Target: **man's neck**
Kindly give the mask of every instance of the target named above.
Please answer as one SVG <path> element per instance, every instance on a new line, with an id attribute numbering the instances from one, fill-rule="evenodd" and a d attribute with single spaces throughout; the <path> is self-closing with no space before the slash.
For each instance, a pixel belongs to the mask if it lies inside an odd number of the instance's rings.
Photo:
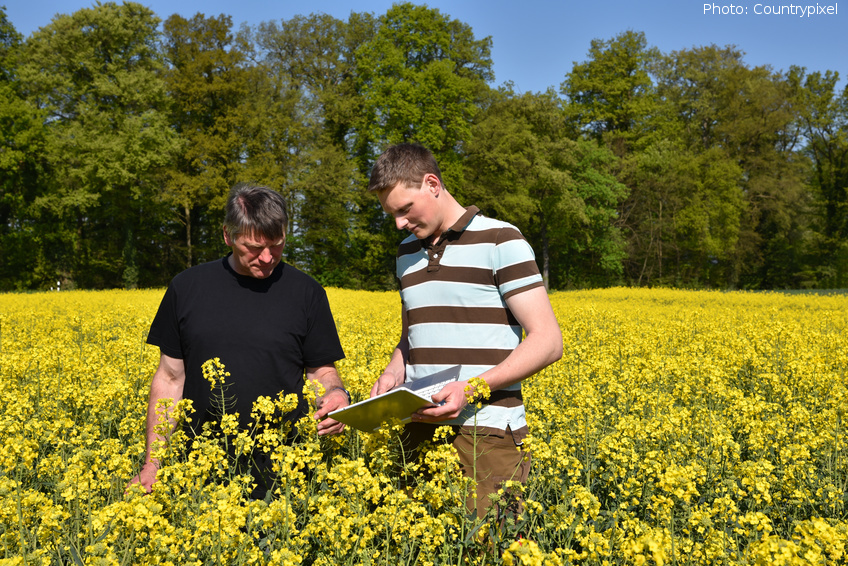
<path id="1" fill-rule="evenodd" d="M 430 236 L 427 240 L 430 245 L 434 245 L 439 242 L 440 238 L 450 230 L 460 219 L 465 214 L 466 209 L 459 204 L 452 196 L 445 192 L 441 193 L 449 199 L 446 203 L 446 213 L 442 225 L 439 230 Z"/>

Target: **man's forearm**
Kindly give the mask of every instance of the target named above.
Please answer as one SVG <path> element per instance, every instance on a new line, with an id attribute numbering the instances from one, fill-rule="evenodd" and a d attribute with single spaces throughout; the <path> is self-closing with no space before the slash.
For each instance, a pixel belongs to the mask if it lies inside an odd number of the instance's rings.
<path id="1" fill-rule="evenodd" d="M 185 382 L 185 368 L 183 360 L 161 354 L 159 365 L 152 378 L 146 423 L 146 462 L 153 462 L 152 453 L 155 441 L 166 441 L 175 425 L 171 414 L 176 403 L 182 399 Z M 157 432 L 162 418 L 164 419 L 165 436 Z M 166 400 L 165 406 L 160 406 L 162 400 Z"/>
<path id="2" fill-rule="evenodd" d="M 493 391 L 516 383 L 537 372 L 560 359 L 563 351 L 561 331 L 544 288 L 539 287 L 511 297 L 506 301 L 514 315 L 526 332 L 526 338 L 498 365 L 481 375 Z"/>
<path id="3" fill-rule="evenodd" d="M 399 385 L 405 381 L 407 355 L 406 350 L 400 343 L 393 352 L 389 363 L 383 372 L 393 375 L 396 379 L 396 385 Z"/>
<path id="4" fill-rule="evenodd" d="M 398 386 L 404 382 L 406 377 L 406 367 L 409 357 L 408 315 L 405 309 L 402 309 L 401 316 L 401 335 L 397 345 L 384 372 L 394 377 L 395 382 L 393 386 Z"/>
<path id="5" fill-rule="evenodd" d="M 528 336 L 504 361 L 480 375 L 486 382 L 492 391 L 500 389 L 519 382 L 532 375 L 556 361 L 561 357 L 561 346 L 558 351 L 556 343 L 551 344 L 549 339 L 541 337 L 537 342 Z"/>
<path id="6" fill-rule="evenodd" d="M 173 409 L 182 398 L 183 389 L 182 384 L 174 384 L 162 378 L 154 377 L 151 388 L 146 421 L 146 453 L 145 462 L 151 462 L 156 463 L 151 455 L 156 441 L 167 441 L 176 424 L 172 416 Z M 162 431 L 162 425 L 167 426 L 167 431 Z M 157 430 L 166 432 L 166 436 L 161 434 Z M 167 403 L 164 407 L 162 401 Z"/>
<path id="7" fill-rule="evenodd" d="M 313 384 L 318 383 L 323 387 L 325 395 L 335 389 L 344 389 L 341 379 L 334 365 L 330 365 L 307 369 L 307 377 Z"/>
<path id="8" fill-rule="evenodd" d="M 156 472 L 159 467 L 159 463 L 153 456 L 154 447 L 158 440 L 166 441 L 175 425 L 174 420 L 171 415 L 175 404 L 182 398 L 185 381 L 185 372 L 183 360 L 160 354 L 160 363 L 152 378 L 146 420 L 146 441 L 145 462 L 138 474 L 130 481 L 128 487 L 140 484 L 146 493 L 150 493 L 156 480 Z M 164 434 L 158 433 L 157 428 Z M 159 402 L 167 399 L 165 403 Z"/>
<path id="9" fill-rule="evenodd" d="M 306 376 L 313 385 L 320 384 L 325 392 L 316 400 L 316 411 L 313 417 L 319 421 L 317 427 L 319 435 L 342 433 L 345 425 L 326 416 L 335 410 L 347 406 L 350 402 L 350 395 L 344 388 L 343 384 L 334 364 L 329 364 L 316 368 L 306 368 Z"/>

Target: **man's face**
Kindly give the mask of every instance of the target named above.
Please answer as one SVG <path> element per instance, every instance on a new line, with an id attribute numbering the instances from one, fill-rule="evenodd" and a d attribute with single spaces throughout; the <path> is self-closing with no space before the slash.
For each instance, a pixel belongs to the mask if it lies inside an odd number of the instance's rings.
<path id="1" fill-rule="evenodd" d="M 224 236 L 226 244 L 231 247 L 233 252 L 229 260 L 230 265 L 238 274 L 261 279 L 269 277 L 281 260 L 281 256 L 286 240 L 272 241 L 260 236 L 251 234 L 243 234 L 231 239 L 224 227 Z"/>
<path id="2" fill-rule="evenodd" d="M 407 230 L 420 239 L 432 238 L 437 239 L 442 232 L 440 211 L 437 200 L 441 185 L 434 186 L 433 179 L 438 183 L 438 177 L 426 175 L 420 186 L 407 187 L 401 182 L 393 188 L 378 194 L 382 206 L 385 212 L 393 216 L 398 230 Z"/>

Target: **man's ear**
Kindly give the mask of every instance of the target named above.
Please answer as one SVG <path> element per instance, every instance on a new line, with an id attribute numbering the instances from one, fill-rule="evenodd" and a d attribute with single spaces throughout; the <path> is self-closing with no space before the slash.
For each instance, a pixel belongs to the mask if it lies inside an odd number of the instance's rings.
<path id="1" fill-rule="evenodd" d="M 442 189 L 441 183 L 436 175 L 431 173 L 425 175 L 424 181 L 429 190 L 433 193 L 433 195 L 437 198 Z"/>
<path id="2" fill-rule="evenodd" d="M 223 233 L 225 244 L 230 247 L 232 247 L 233 243 L 230 238 L 226 225 L 224 225 L 223 228 Z"/>

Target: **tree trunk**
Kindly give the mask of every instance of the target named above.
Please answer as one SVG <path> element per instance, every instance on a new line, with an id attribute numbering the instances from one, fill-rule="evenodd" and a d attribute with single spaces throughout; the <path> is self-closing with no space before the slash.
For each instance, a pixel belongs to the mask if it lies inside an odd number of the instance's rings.
<path id="1" fill-rule="evenodd" d="M 544 285 L 546 290 L 550 289 L 549 277 L 550 278 L 549 272 L 550 268 L 549 247 L 549 242 L 544 215 L 542 215 L 541 228 L 540 234 L 542 246 L 542 274 Z"/>
<path id="2" fill-rule="evenodd" d="M 188 205 L 184 205 L 185 220 L 186 234 L 186 268 L 192 267 L 193 254 L 191 232 L 191 225 L 190 208 Z"/>

